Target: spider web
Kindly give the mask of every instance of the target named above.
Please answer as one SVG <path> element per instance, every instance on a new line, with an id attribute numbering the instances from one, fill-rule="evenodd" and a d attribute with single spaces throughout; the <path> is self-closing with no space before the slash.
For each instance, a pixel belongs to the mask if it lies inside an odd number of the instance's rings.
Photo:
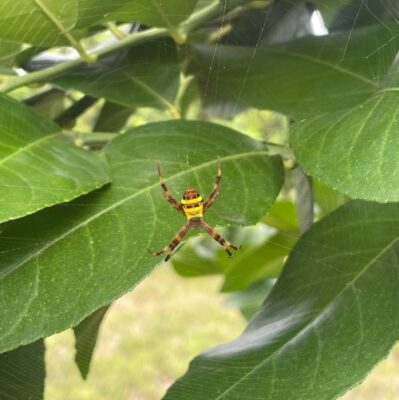
<path id="1" fill-rule="evenodd" d="M 363 57 L 366 62 L 380 54 L 384 47 L 390 46 L 398 34 L 398 5 L 392 1 L 324 1 L 308 2 L 275 1 L 267 8 L 256 10 L 249 14 L 242 24 L 229 35 L 223 37 L 215 42 L 213 57 L 199 99 L 206 105 L 210 96 L 210 83 L 212 74 L 220 75 L 224 73 L 215 62 L 218 49 L 225 44 L 246 45 L 252 46 L 251 54 L 247 61 L 247 66 L 241 80 L 239 92 L 233 101 L 222 104 L 211 104 L 207 109 L 214 120 L 218 122 L 222 119 L 229 120 L 225 124 L 256 137 L 268 140 L 274 133 L 264 136 L 260 129 L 251 129 L 247 121 L 255 116 L 262 119 L 262 111 L 250 110 L 242 106 L 242 93 L 246 86 L 251 73 L 253 62 L 260 48 L 266 46 L 309 35 L 326 35 L 331 32 L 340 31 L 346 33 L 346 41 L 342 49 L 341 62 L 345 62 L 355 30 L 363 26 L 374 24 L 385 27 L 392 37 Z M 135 126 L 152 121 L 170 119 L 169 110 L 155 110 L 151 107 L 140 107 L 123 126 Z M 43 64 L 56 60 L 57 62 L 71 60 L 78 56 L 77 51 L 70 48 L 40 53 L 29 68 L 43 68 Z M 109 62 L 115 62 L 115 57 L 121 57 L 120 65 L 113 71 L 123 77 L 122 83 L 131 76 L 130 66 L 125 61 L 125 53 L 99 62 L 96 79 L 101 81 L 107 78 L 106 68 Z M 89 38 L 84 44 L 93 48 L 108 46 L 116 41 L 111 32 L 105 31 L 95 37 Z M 93 119 L 99 115 L 100 109 L 97 103 L 97 109 L 91 108 L 78 121 L 77 129 L 89 129 L 94 127 Z M 222 15 L 213 30 L 222 35 L 228 23 L 226 11 L 229 0 L 222 0 L 223 8 Z M 63 105 L 69 105 L 84 97 L 84 92 L 74 91 L 61 101 Z M 34 33 L 36 27 L 27 25 L 23 21 L 18 25 L 12 25 L 8 28 Z M 0 60 L 15 59 L 12 52 L 5 52 L 6 42 L 0 45 Z M 136 24 L 126 24 L 119 27 L 124 35 L 141 28 Z M 21 89 L 12 94 L 20 99 L 32 94 L 28 89 Z M 382 57 L 378 60 L 381 64 L 380 70 L 388 70 L 391 60 Z M 158 71 L 146 75 L 146 81 L 158 81 Z M 10 42 L 6 44 L 17 53 L 20 51 L 21 45 Z M 21 5 L 14 1 L 13 8 L 5 12 L 11 15 Z M 170 103 L 178 93 L 173 91 L 165 99 Z M 88 9 L 97 14 L 99 8 L 92 2 Z M 284 134 L 276 138 L 283 143 L 287 143 L 287 138 Z M 48 86 L 32 91 L 38 93 L 44 92 L 50 88 Z M 327 194 L 324 200 L 334 202 L 333 194 Z M 21 68 L 15 72 L 21 75 L 26 74 L 27 70 Z M 264 235 L 265 240 L 271 236 L 268 230 Z M 373 73 L 373 77 L 376 81 L 382 77 Z M 197 105 L 193 102 L 192 108 L 195 115 Z M 87 83 L 98 83 L 87 77 Z M 206 1 L 199 1 L 201 5 L 209 3 Z M 281 122 L 286 117 L 277 116 Z M 61 5 L 60 15 L 65 11 Z M 29 48 L 25 43 L 22 48 Z M 101 65 L 106 66 L 102 71 Z M 217 114 L 220 119 L 214 118 Z M 43 44 L 49 39 L 45 38 Z M 112 81 L 107 84 L 112 86 Z M 379 12 L 382 7 L 383 13 Z M 337 103 L 341 100 L 336 98 Z M 11 72 L 8 68 L 6 72 Z"/>

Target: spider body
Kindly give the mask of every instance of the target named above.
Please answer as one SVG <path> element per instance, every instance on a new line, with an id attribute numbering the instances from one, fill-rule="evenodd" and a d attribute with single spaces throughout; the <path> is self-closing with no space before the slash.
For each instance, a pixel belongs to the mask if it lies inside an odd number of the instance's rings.
<path id="1" fill-rule="evenodd" d="M 189 220 L 195 218 L 199 218 L 203 217 L 203 199 L 194 188 L 187 188 L 184 194 L 183 198 L 180 202 L 182 208 L 185 215 Z"/>
<path id="2" fill-rule="evenodd" d="M 229 256 L 231 255 L 230 249 L 238 250 L 237 247 L 225 239 L 215 230 L 203 220 L 203 216 L 213 203 L 218 195 L 219 193 L 219 186 L 222 174 L 221 169 L 221 163 L 218 159 L 218 173 L 210 193 L 204 201 L 202 197 L 195 189 L 191 188 L 186 189 L 183 195 L 183 199 L 179 202 L 172 197 L 162 177 L 159 163 L 157 167 L 161 186 L 164 195 L 168 202 L 178 211 L 185 215 L 188 220 L 181 230 L 177 233 L 172 241 L 164 248 L 157 252 L 152 252 L 151 250 L 147 249 L 153 255 L 167 254 L 165 261 L 167 261 L 171 256 L 173 251 L 182 240 L 189 230 L 194 228 L 202 228 L 219 243 L 224 247 Z"/>

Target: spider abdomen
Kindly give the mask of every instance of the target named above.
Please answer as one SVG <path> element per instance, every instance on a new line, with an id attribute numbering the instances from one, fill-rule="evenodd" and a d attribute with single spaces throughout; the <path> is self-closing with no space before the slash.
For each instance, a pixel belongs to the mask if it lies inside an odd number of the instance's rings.
<path id="1" fill-rule="evenodd" d="M 188 219 L 199 218 L 203 217 L 203 199 L 198 193 L 195 189 L 189 188 L 185 191 L 181 203 L 184 213 Z"/>

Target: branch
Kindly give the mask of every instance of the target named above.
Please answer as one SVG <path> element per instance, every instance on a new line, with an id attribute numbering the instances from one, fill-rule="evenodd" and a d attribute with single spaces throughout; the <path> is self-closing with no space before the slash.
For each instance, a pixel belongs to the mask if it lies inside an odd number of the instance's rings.
<path id="1" fill-rule="evenodd" d="M 69 61 L 38 71 L 21 76 L 9 79 L 0 86 L 0 92 L 6 93 L 23 86 L 39 82 L 47 81 L 81 66 L 85 64 L 85 60 L 81 58 Z M 219 0 L 195 13 L 180 25 L 179 29 L 183 32 L 187 34 L 193 31 L 218 17 L 221 12 L 228 12 L 238 7 L 249 3 L 249 0 Z M 135 46 L 146 41 L 169 36 L 170 32 L 165 28 L 152 28 L 145 31 L 132 33 L 118 42 L 90 54 L 98 60 L 122 49 Z M 224 6 L 225 1 L 228 3 Z"/>

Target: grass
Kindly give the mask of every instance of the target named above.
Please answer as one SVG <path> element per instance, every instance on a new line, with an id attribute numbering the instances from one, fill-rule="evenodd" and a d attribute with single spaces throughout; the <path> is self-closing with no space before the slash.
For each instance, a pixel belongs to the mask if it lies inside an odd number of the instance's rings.
<path id="1" fill-rule="evenodd" d="M 171 383 L 185 371 L 190 360 L 201 351 L 214 345 L 225 342 L 239 335 L 245 325 L 245 321 L 236 311 L 227 309 L 220 304 L 223 298 L 217 291 L 221 281 L 216 277 L 182 279 L 166 266 L 160 266 L 155 272 L 133 291 L 115 302 L 104 322 L 90 373 L 87 381 L 82 380 L 73 361 L 73 335 L 70 330 L 47 339 L 47 366 L 48 376 L 45 400 L 159 400 Z M 399 347 L 396 347 L 388 358 L 381 363 L 367 378 L 364 383 L 341 398 L 341 400 L 399 400 Z"/>
<path id="2" fill-rule="evenodd" d="M 227 341 L 239 335 L 245 325 L 245 321 L 237 311 L 228 309 L 221 305 L 222 295 L 217 292 L 221 281 L 216 277 L 210 277 L 191 279 L 182 279 L 165 265 L 160 267 L 133 291 L 116 301 L 105 318 L 89 376 L 87 381 L 82 380 L 73 361 L 73 334 L 70 330 L 47 339 L 47 352 L 46 356 L 48 377 L 45 396 L 46 400 L 159 400 L 169 385 L 186 370 L 190 360 L 201 351 L 210 347 Z"/>

